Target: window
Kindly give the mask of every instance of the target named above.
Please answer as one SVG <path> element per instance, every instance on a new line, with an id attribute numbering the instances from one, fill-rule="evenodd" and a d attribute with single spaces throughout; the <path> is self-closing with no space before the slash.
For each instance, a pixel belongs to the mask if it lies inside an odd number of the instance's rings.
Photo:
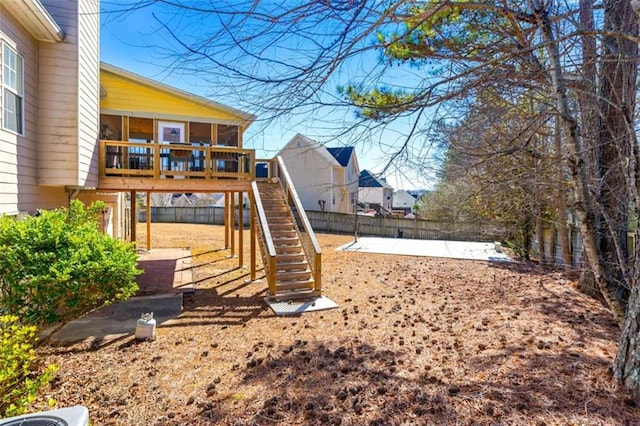
<path id="1" fill-rule="evenodd" d="M 226 125 L 218 124 L 217 129 L 218 127 L 217 145 L 222 145 L 235 147 L 239 147 L 239 135 L 238 126 Z"/>
<path id="2" fill-rule="evenodd" d="M 2 124 L 3 128 L 15 132 L 19 134 L 23 134 L 23 100 L 24 92 L 23 69 L 23 59 L 11 48 L 7 45 L 3 43 L 2 54 L 2 61 L 3 111 L 3 117 Z"/>

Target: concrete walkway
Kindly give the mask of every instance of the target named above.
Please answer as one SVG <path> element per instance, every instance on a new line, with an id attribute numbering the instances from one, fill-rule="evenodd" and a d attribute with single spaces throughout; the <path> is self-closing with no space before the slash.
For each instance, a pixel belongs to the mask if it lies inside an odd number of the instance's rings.
<path id="1" fill-rule="evenodd" d="M 144 271 L 136 280 L 140 288 L 138 295 L 124 301 L 115 303 L 100 309 L 86 316 L 68 323 L 51 337 L 51 342 L 59 344 L 71 343 L 91 339 L 97 342 L 134 334 L 137 321 L 143 313 L 153 312 L 158 326 L 179 316 L 182 311 L 183 293 L 194 291 L 190 251 L 185 249 L 153 249 L 140 255 L 138 267 Z"/>
<path id="2" fill-rule="evenodd" d="M 425 240 L 394 238 L 360 237 L 357 242 L 352 242 L 338 248 L 336 250 L 388 254 L 436 257 L 441 257 L 459 259 L 481 260 L 490 261 L 512 261 L 505 253 L 496 251 L 496 245 L 492 243 L 451 241 L 437 240 Z"/>

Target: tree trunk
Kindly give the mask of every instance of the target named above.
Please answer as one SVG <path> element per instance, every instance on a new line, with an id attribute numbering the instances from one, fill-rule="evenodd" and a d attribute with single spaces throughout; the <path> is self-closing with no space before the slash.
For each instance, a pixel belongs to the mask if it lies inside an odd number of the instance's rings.
<path id="1" fill-rule="evenodd" d="M 601 249 L 607 274 L 616 288 L 619 300 L 625 305 L 629 295 L 629 290 L 627 235 L 633 174 L 629 171 L 630 159 L 633 154 L 632 141 L 632 127 L 636 85 L 638 45 L 636 41 L 626 39 L 618 34 L 637 35 L 638 31 L 637 20 L 629 2 L 624 0 L 605 0 L 604 29 L 605 33 L 602 45 L 599 96 L 599 111 L 601 117 L 598 136 L 598 143 L 601 148 L 599 164 L 601 181 L 601 188 L 598 200 L 602 219 L 600 225 Z"/>
<path id="2" fill-rule="evenodd" d="M 531 253 L 533 232 L 533 219 L 530 213 L 527 213 L 521 226 L 522 238 L 522 255 L 525 260 L 529 262 Z"/>
<path id="3" fill-rule="evenodd" d="M 585 253 L 592 267 L 596 283 L 614 317 L 620 325 L 624 319 L 624 310 L 620 307 L 615 293 L 610 287 L 597 242 L 597 231 L 595 217 L 594 203 L 589 193 L 585 159 L 578 133 L 578 124 L 570 109 L 560 58 L 559 49 L 555 39 L 547 9 L 542 0 L 533 0 L 533 8 L 537 21 L 546 42 L 546 47 L 551 65 L 550 73 L 558 111 L 567 142 L 567 147 L 569 155 L 569 166 L 575 186 L 576 213 L 579 219 Z"/>
<path id="4" fill-rule="evenodd" d="M 597 72 L 597 59 L 596 40 L 593 36 L 594 29 L 593 6 L 594 0 L 579 0 L 579 8 L 580 28 L 584 34 L 581 38 L 582 54 L 582 62 L 581 79 L 583 83 L 581 89 L 577 91 L 577 97 L 580 110 L 582 147 L 584 151 L 585 163 L 589 193 L 594 199 L 598 199 L 600 192 L 600 169 L 601 147 L 598 141 L 601 117 L 598 113 L 598 99 L 596 90 Z M 580 263 L 582 271 L 579 286 L 580 290 L 587 294 L 593 295 L 599 292 L 591 266 L 586 256 L 582 256 Z M 601 217 L 594 211 L 596 229 L 600 229 Z M 600 231 L 596 235 L 598 247 L 600 246 Z"/>
<path id="5" fill-rule="evenodd" d="M 616 380 L 629 390 L 630 390 L 637 400 L 640 395 L 640 291 L 639 278 L 634 276 L 633 283 L 627 305 L 627 310 L 625 320 L 623 327 L 613 368 L 614 376 Z M 636 243 L 635 256 L 638 260 L 638 244 Z M 640 233 L 636 231 L 636 242 L 640 237 Z M 640 261 L 636 260 L 636 264 Z"/>
<path id="6" fill-rule="evenodd" d="M 605 181 L 609 187 L 604 188 L 603 210 L 612 217 L 605 217 L 610 236 L 604 247 L 608 247 L 614 253 L 606 253 L 609 262 L 619 261 L 612 271 L 617 274 L 615 278 L 628 289 L 627 309 L 614 365 L 614 377 L 637 397 L 640 396 L 640 349 L 638 345 L 640 337 L 640 280 L 638 274 L 640 263 L 640 252 L 637 246 L 634 251 L 634 267 L 631 271 L 627 266 L 626 252 L 628 201 L 634 199 L 636 216 L 640 211 L 640 202 L 638 198 L 638 148 L 633 126 L 638 58 L 638 45 L 633 38 L 638 36 L 638 19 L 629 1 L 625 0 L 604 0 L 604 23 L 603 58 L 601 86 L 603 125 L 599 136 L 606 145 L 602 155 L 609 155 L 618 161 L 616 165 L 612 160 L 604 170 L 611 178 Z M 626 192 L 618 193 L 613 185 L 623 185 Z M 626 205 L 618 201 L 611 202 L 611 198 L 627 201 Z M 640 237 L 640 230 L 636 230 L 636 238 Z"/>
<path id="7" fill-rule="evenodd" d="M 552 232 L 551 235 L 551 239 L 549 247 L 550 251 L 550 261 L 552 265 L 556 265 L 557 255 L 557 247 L 558 233 L 558 229 L 555 225 L 551 228 Z"/>
<path id="8" fill-rule="evenodd" d="M 567 224 L 567 208 L 565 178 L 565 169 L 563 166 L 563 156 L 560 117 L 556 115 L 555 120 L 554 145 L 558 171 L 558 181 L 556 199 L 556 205 L 558 220 L 557 230 L 560 236 L 563 264 L 566 275 L 572 274 L 573 266 Z"/>
<path id="9" fill-rule="evenodd" d="M 539 260 L 541 265 L 547 264 L 546 252 L 545 248 L 544 229 L 542 217 L 542 209 L 540 205 L 537 205 L 537 209 L 535 217 L 535 221 L 536 231 L 538 242 L 538 254 Z"/>

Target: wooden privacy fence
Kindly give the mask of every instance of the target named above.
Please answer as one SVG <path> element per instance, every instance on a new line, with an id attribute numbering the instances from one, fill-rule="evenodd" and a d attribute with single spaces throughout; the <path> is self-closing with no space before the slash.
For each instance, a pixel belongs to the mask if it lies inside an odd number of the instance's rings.
<path id="1" fill-rule="evenodd" d="M 453 240 L 460 241 L 503 241 L 507 228 L 499 224 L 479 223 L 459 223 L 437 222 L 414 219 L 375 217 L 329 212 L 305 211 L 314 231 L 334 233 L 353 234 L 357 226 L 359 236 L 397 237 L 415 239 Z M 213 224 L 224 225 L 224 207 L 214 206 L 207 207 L 151 207 L 151 222 Z M 140 222 L 146 222 L 146 212 L 143 208 L 139 210 L 138 217 Z M 249 211 L 244 209 L 244 223 L 249 224 Z"/>
<path id="2" fill-rule="evenodd" d="M 306 213 L 314 230 L 339 233 L 353 233 L 357 227 L 358 235 L 367 236 L 398 237 L 402 238 L 440 240 L 475 241 L 501 241 L 505 233 L 505 227 L 498 225 L 483 223 L 450 223 L 390 217 L 375 217 L 337 213 L 311 211 Z"/>
<path id="3" fill-rule="evenodd" d="M 547 261 L 559 265 L 564 265 L 562 254 L 561 235 L 556 233 L 555 241 L 553 241 L 554 231 L 550 228 L 545 228 L 543 231 L 542 247 Z M 580 229 L 573 227 L 568 228 L 569 236 L 569 249 L 571 256 L 571 260 L 573 268 L 578 268 L 580 264 L 583 247 L 583 242 Z M 635 245 L 635 236 L 633 232 L 628 232 L 627 237 L 628 253 L 633 253 Z M 537 234 L 533 244 L 533 249 L 540 253 L 540 239 Z M 552 256 L 552 247 L 555 247 L 555 256 Z"/>
<path id="4" fill-rule="evenodd" d="M 176 223 L 214 224 L 220 225 L 224 225 L 224 206 L 188 207 L 161 207 L 151 206 L 151 222 Z M 146 209 L 139 209 L 138 214 L 138 218 L 139 222 L 146 222 Z M 244 209 L 243 223 L 248 226 L 250 219 L 249 209 Z M 236 225 L 237 223 L 237 214 L 236 216 Z"/>

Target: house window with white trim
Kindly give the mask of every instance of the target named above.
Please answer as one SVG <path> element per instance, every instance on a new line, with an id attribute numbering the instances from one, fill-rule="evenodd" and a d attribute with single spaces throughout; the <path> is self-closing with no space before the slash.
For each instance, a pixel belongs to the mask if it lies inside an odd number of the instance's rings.
<path id="1" fill-rule="evenodd" d="M 23 134 L 23 108 L 24 86 L 23 63 L 23 58 L 14 50 L 6 44 L 3 44 L 2 51 L 2 109 L 3 113 L 2 118 L 2 127 L 7 130 L 12 131 L 19 134 Z"/>

